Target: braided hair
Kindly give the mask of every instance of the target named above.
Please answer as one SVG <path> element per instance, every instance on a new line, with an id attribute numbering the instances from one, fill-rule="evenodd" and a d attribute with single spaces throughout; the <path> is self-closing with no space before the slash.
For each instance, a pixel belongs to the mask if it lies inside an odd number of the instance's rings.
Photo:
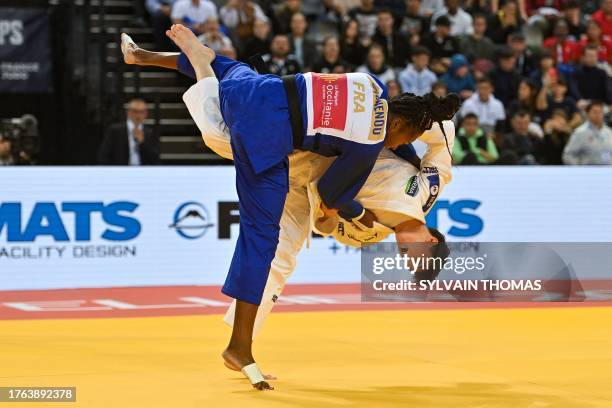
<path id="1" fill-rule="evenodd" d="M 432 127 L 433 123 L 437 121 L 445 139 L 447 149 L 452 156 L 448 143 L 448 140 L 442 122 L 446 120 L 451 120 L 459 109 L 461 105 L 461 100 L 459 96 L 453 93 L 441 98 L 431 92 L 423 96 L 417 96 L 411 93 L 404 93 L 390 98 L 388 102 L 389 107 L 389 111 L 403 118 L 414 127 L 418 134 L 421 134 Z"/>

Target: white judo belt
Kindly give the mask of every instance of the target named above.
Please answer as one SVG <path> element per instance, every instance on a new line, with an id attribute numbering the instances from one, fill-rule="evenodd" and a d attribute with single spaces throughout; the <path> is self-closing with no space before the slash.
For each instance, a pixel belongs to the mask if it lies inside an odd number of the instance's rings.
<path id="1" fill-rule="evenodd" d="M 360 247 L 364 244 L 375 243 L 381 241 L 394 232 L 392 229 L 375 221 L 372 228 L 362 227 L 351 221 L 335 216 L 323 218 L 324 214 L 321 208 L 322 201 L 318 193 L 316 180 L 308 184 L 307 189 L 310 207 L 310 226 L 311 230 L 318 234 L 326 237 L 333 236 L 338 242 L 355 247 Z"/>

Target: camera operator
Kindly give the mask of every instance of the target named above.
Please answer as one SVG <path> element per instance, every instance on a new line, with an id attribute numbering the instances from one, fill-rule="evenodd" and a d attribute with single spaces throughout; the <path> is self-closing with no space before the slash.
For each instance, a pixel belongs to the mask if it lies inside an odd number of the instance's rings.
<path id="1" fill-rule="evenodd" d="M 12 154 L 12 145 L 10 139 L 6 138 L 3 134 L 0 133 L 0 166 L 4 166 L 11 165 L 15 164 Z"/>

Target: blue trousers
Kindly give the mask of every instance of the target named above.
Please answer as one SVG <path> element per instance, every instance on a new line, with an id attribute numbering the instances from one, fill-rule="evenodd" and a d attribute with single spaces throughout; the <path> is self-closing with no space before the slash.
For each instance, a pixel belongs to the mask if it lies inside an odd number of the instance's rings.
<path id="1" fill-rule="evenodd" d="M 253 97 L 265 98 L 270 104 L 270 95 L 265 90 L 251 89 L 251 100 L 240 100 L 240 84 L 260 86 L 260 76 L 245 64 L 218 55 L 211 66 L 220 82 L 220 96 L 223 115 L 230 131 L 236 177 L 236 187 L 239 199 L 240 230 L 235 250 L 222 292 L 230 297 L 259 306 L 266 284 L 270 268 L 278 243 L 280 228 L 280 221 L 289 187 L 288 176 L 289 165 L 286 154 L 274 163 L 270 162 L 269 157 L 265 157 L 267 164 L 257 167 L 252 164 L 260 159 L 270 149 L 262 138 L 262 125 L 254 129 L 252 123 L 269 121 L 262 110 L 252 109 Z M 178 62 L 178 70 L 195 79 L 194 69 L 182 53 Z M 225 99 L 223 93 L 223 83 L 230 85 Z M 260 149 L 254 149 L 255 142 L 261 144 Z M 284 102 L 278 98 L 273 103 L 281 104 Z M 286 126 L 290 129 L 288 115 Z M 253 118 L 244 118 L 250 114 Z M 278 129 L 282 136 L 283 129 Z M 276 108 L 268 106 L 272 111 Z M 291 141 L 289 132 L 289 147 Z"/>

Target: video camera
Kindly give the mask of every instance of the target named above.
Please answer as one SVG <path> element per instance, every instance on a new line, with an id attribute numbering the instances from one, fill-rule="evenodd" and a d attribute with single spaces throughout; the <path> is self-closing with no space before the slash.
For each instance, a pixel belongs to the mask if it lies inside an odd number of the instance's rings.
<path id="1" fill-rule="evenodd" d="M 32 164 L 36 162 L 40 148 L 40 140 L 38 128 L 38 120 L 32 114 L 26 114 L 19 118 L 0 119 L 0 135 L 11 142 L 11 149 L 14 161 L 20 164 Z"/>

